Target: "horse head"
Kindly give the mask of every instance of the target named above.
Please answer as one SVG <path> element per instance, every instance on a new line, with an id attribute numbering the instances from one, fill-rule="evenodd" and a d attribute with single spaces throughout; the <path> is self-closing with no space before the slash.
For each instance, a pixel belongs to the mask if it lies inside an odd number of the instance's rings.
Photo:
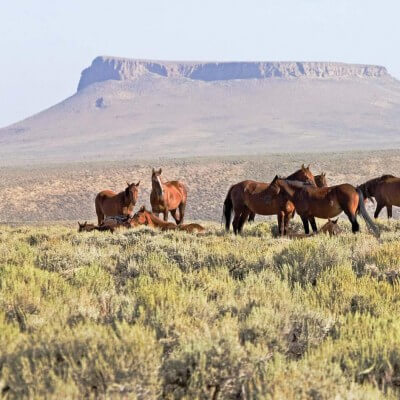
<path id="1" fill-rule="evenodd" d="M 321 187 L 326 187 L 328 186 L 326 177 L 326 173 L 323 172 L 319 175 L 314 176 L 314 179 L 317 186 L 318 187 L 323 188 Z"/>
<path id="2" fill-rule="evenodd" d="M 135 183 L 131 183 L 131 184 L 127 182 L 127 186 L 125 190 L 125 196 L 128 200 L 129 204 L 135 205 L 137 201 L 138 197 L 138 189 L 140 182 L 139 180 L 135 185 Z"/>
<path id="3" fill-rule="evenodd" d="M 78 220 L 78 232 L 82 232 L 87 231 L 89 226 L 88 225 L 86 220 L 84 223 L 80 223 Z"/>
<path id="4" fill-rule="evenodd" d="M 337 219 L 335 220 L 328 219 L 328 222 L 320 228 L 320 232 L 324 233 L 328 233 L 331 236 L 335 236 L 341 233 L 341 230 L 337 223 L 338 223 L 339 218 L 335 218 Z"/>
<path id="5" fill-rule="evenodd" d="M 159 197 L 162 197 L 164 193 L 163 186 L 161 179 L 162 168 L 159 168 L 159 170 L 155 170 L 153 167 L 152 172 L 152 187 L 154 188 L 157 193 Z"/>
<path id="6" fill-rule="evenodd" d="M 147 217 L 146 215 L 147 211 L 144 205 L 133 215 L 133 216 L 131 219 L 131 223 L 135 225 L 135 226 L 140 225 L 145 225 L 147 222 Z"/>
<path id="7" fill-rule="evenodd" d="M 314 176 L 310 170 L 310 166 L 309 164 L 306 168 L 304 164 L 302 164 L 301 168 L 286 178 L 288 180 L 295 180 L 305 182 L 310 184 L 314 186 L 314 187 L 317 186 Z"/>

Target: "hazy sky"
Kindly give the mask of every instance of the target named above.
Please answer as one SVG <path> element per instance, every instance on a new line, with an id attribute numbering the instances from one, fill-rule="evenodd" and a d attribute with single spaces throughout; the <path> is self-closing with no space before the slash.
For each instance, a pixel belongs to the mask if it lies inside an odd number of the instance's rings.
<path id="1" fill-rule="evenodd" d="M 2 52 L 0 63 L 0 126 L 4 126 L 42 110 L 73 94 L 76 90 L 81 71 L 98 55 L 110 55 L 140 58 L 179 60 L 214 60 L 229 61 L 255 60 L 336 61 L 385 65 L 391 74 L 400 79 L 400 0 L 241 0 L 151 0 L 14 0 L 10 1 L 2 0 L 0 6 L 0 48 Z"/>

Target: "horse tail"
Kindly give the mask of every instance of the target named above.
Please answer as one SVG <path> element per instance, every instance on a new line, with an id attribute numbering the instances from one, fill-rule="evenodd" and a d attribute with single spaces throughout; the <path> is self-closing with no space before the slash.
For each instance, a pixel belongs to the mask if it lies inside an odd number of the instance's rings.
<path id="1" fill-rule="evenodd" d="M 364 197 L 361 189 L 357 188 L 356 190 L 359 196 L 359 203 L 358 208 L 367 225 L 373 232 L 375 236 L 379 238 L 380 236 L 380 232 L 378 227 L 374 223 L 370 217 L 365 207 L 364 202 Z"/>
<path id="2" fill-rule="evenodd" d="M 225 227 L 226 231 L 229 231 L 232 217 L 232 213 L 233 205 L 231 197 L 231 193 L 233 186 L 229 189 L 223 206 L 223 212 L 221 222 L 225 221 Z"/>

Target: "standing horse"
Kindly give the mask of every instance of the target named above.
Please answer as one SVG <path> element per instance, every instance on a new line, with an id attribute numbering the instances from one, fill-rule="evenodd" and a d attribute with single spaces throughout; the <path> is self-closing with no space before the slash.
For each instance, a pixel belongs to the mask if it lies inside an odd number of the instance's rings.
<path id="1" fill-rule="evenodd" d="M 370 198 L 372 202 L 375 197 L 377 205 L 374 215 L 376 219 L 379 215 L 379 214 L 383 207 L 387 207 L 387 217 L 390 218 L 392 217 L 392 206 L 400 206 L 400 178 L 396 177 L 392 175 L 382 175 L 382 176 L 368 181 L 358 187 L 362 192 L 365 198 Z"/>
<path id="2" fill-rule="evenodd" d="M 140 181 L 137 183 L 127 184 L 127 188 L 123 191 L 118 194 L 110 190 L 105 190 L 98 193 L 95 199 L 95 206 L 96 212 L 98 219 L 98 225 L 101 225 L 104 220 L 105 216 L 129 215 L 132 214 L 135 205 L 137 201 L 138 195 L 138 188 Z"/>
<path id="3" fill-rule="evenodd" d="M 228 232 L 229 230 L 232 218 L 232 211 L 234 211 L 233 228 L 235 234 L 241 233 L 244 224 L 251 214 L 272 215 L 277 214 L 280 232 L 283 235 L 288 223 L 294 212 L 294 205 L 287 202 L 287 197 L 281 197 L 274 199 L 273 204 L 266 204 L 264 200 L 264 192 L 269 188 L 269 183 L 257 182 L 248 180 L 237 183 L 230 188 L 224 202 L 223 211 L 223 217 L 225 220 L 225 227 Z M 296 180 L 309 182 L 315 186 L 315 182 L 314 177 L 309 168 L 302 165 L 301 168 L 287 178 Z M 285 228 L 281 228 L 282 216 L 284 219 Z"/>
<path id="4" fill-rule="evenodd" d="M 313 187 L 302 182 L 285 179 L 281 179 L 276 176 L 270 185 L 268 191 L 272 199 L 283 192 L 293 201 L 297 212 L 301 217 L 304 227 L 305 233 L 309 235 L 309 221 L 311 224 L 313 232 L 317 232 L 317 227 L 315 221 L 315 217 L 325 219 L 336 217 L 343 211 L 347 216 L 352 225 L 352 233 L 359 232 L 359 225 L 357 219 L 358 210 L 360 211 L 367 224 L 374 232 L 378 237 L 379 233 L 378 229 L 372 221 L 367 212 L 364 205 L 364 198 L 361 190 L 355 188 L 349 184 L 344 184 L 322 188 Z"/>
<path id="5" fill-rule="evenodd" d="M 315 182 L 317 187 L 322 188 L 322 187 L 326 187 L 328 186 L 326 177 L 326 173 L 323 172 L 319 175 L 314 176 Z"/>
<path id="6" fill-rule="evenodd" d="M 170 181 L 163 183 L 161 180 L 162 169 L 160 168 L 157 172 L 153 167 L 152 172 L 152 190 L 150 196 L 150 200 L 152 211 L 157 216 L 161 213 L 163 213 L 164 221 L 168 221 L 168 212 L 170 212 L 177 225 L 181 224 L 183 221 L 187 198 L 187 190 L 184 184 L 179 181 Z M 177 209 L 179 209 L 179 219 L 176 214 Z"/>
<path id="7" fill-rule="evenodd" d="M 324 187 L 328 186 L 326 177 L 326 173 L 323 172 L 319 175 L 315 175 L 314 178 L 317 187 Z M 266 189 L 268 186 L 268 184 L 262 182 L 248 181 L 246 181 L 257 185 L 257 190 L 261 191 L 262 190 Z M 254 212 L 250 212 L 248 219 L 248 222 L 254 222 L 256 214 Z M 235 185 L 239 185 L 243 182 L 241 182 Z M 247 190 L 249 191 L 249 186 L 247 186 Z"/>

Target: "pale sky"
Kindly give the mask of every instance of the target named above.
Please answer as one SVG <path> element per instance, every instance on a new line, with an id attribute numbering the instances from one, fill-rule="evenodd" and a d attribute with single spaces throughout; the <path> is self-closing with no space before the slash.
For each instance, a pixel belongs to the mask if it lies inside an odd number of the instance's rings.
<path id="1" fill-rule="evenodd" d="M 3 53 L 0 64 L 0 128 L 38 112 L 75 93 L 82 70 L 98 55 L 167 60 L 256 61 L 335 61 L 384 65 L 393 76 L 400 79 L 400 0 L 201 0 L 140 0 L 0 0 L 0 48 Z"/>

